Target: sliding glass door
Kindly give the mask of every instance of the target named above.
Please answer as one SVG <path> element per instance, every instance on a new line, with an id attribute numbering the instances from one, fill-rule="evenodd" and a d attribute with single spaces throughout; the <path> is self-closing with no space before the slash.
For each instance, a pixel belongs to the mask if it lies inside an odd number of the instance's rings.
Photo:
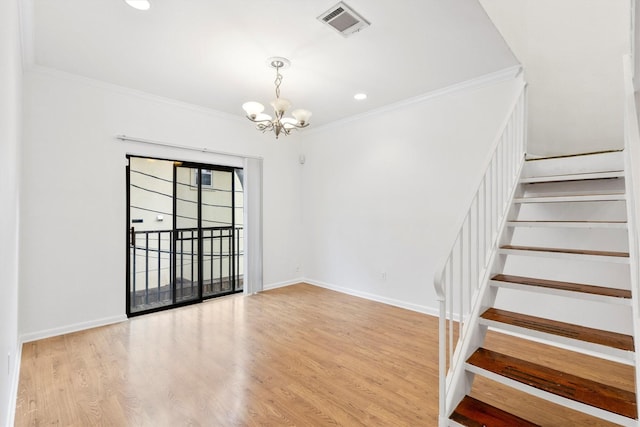
<path id="1" fill-rule="evenodd" d="M 243 169 L 212 165 L 143 158 L 130 156 L 127 170 L 128 200 L 128 240 L 127 315 L 134 315 L 201 301 L 207 298 L 243 291 Z"/>
<path id="2" fill-rule="evenodd" d="M 238 247 L 236 239 L 240 235 L 236 219 L 235 181 L 236 173 L 232 170 L 209 170 L 203 178 L 203 183 L 208 182 L 211 187 L 202 190 L 202 216 L 206 221 L 202 229 L 203 255 L 203 282 L 204 288 L 202 294 L 206 297 L 233 292 L 238 290 L 234 279 L 237 279 L 235 259 L 233 255 Z"/>
<path id="3" fill-rule="evenodd" d="M 179 163 L 174 163 L 174 183 L 173 216 L 174 230 L 173 234 L 174 242 L 173 263 L 175 267 L 173 281 L 175 285 L 175 303 L 187 302 L 202 299 L 201 286 L 201 236 L 201 187 L 198 183 L 200 168 L 184 166 Z"/>

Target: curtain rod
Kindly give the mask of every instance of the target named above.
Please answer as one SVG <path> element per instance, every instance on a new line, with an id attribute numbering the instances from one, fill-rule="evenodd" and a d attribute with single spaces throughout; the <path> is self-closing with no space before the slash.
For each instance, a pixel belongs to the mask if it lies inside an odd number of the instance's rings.
<path id="1" fill-rule="evenodd" d="M 200 152 L 205 153 L 243 158 L 258 159 L 262 161 L 263 157 L 259 156 L 234 153 L 212 150 L 205 148 L 207 147 L 200 148 L 166 142 L 153 140 L 134 137 L 126 136 L 128 135 L 117 135 L 114 137 L 118 140 L 123 141 L 137 142 L 154 145 Z"/>

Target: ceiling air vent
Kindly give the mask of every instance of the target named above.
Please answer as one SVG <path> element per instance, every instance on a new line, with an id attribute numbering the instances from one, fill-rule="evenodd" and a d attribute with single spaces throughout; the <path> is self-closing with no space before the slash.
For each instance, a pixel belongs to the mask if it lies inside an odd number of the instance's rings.
<path id="1" fill-rule="evenodd" d="M 336 5 L 324 13 L 320 15 L 317 19 L 327 24 L 341 34 L 346 37 L 353 34 L 370 25 L 370 23 L 343 2 L 341 2 Z"/>

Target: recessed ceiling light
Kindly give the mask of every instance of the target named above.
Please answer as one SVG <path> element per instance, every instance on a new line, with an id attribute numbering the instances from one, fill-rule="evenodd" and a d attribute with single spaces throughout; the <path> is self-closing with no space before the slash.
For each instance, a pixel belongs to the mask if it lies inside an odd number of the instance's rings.
<path id="1" fill-rule="evenodd" d="M 367 99 L 367 94 L 363 93 L 358 93 L 354 95 L 354 99 L 357 100 L 363 100 Z"/>
<path id="2" fill-rule="evenodd" d="M 141 10 L 148 10 L 151 6 L 150 1 L 148 0 L 125 0 L 126 3 L 130 6 L 136 9 Z"/>

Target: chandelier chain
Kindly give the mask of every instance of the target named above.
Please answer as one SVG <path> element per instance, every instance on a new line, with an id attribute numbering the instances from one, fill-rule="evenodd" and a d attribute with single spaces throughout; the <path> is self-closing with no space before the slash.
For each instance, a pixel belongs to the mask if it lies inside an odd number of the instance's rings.
<path id="1" fill-rule="evenodd" d="M 282 81 L 283 78 L 279 71 L 280 67 L 279 65 L 276 65 L 276 69 L 277 75 L 275 81 L 274 80 L 276 97 L 278 100 L 280 97 L 280 85 Z"/>

